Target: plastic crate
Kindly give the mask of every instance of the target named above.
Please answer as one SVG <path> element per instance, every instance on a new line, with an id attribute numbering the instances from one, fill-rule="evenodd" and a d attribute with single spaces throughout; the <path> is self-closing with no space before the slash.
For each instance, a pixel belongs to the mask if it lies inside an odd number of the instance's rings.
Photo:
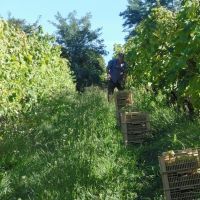
<path id="1" fill-rule="evenodd" d="M 184 153 L 193 154 L 197 154 L 198 152 L 199 150 L 200 152 L 200 148 L 199 147 L 197 148 L 191 148 L 179 150 L 175 150 L 174 153 L 175 154 L 179 155 L 180 154 L 186 154 Z M 170 151 L 166 152 L 163 152 L 162 155 L 164 156 L 168 156 L 169 152 Z"/>
<path id="2" fill-rule="evenodd" d="M 180 172 L 166 173 L 162 174 L 162 177 L 164 190 L 179 188 L 180 188 L 188 186 L 199 186 L 200 188 L 200 171 L 197 169 L 193 170 L 181 171 Z"/>
<path id="3" fill-rule="evenodd" d="M 200 199 L 200 187 L 198 186 L 193 186 L 189 187 L 186 187 L 178 189 L 165 190 L 165 192 L 166 200 L 196 200 Z"/>
<path id="4" fill-rule="evenodd" d="M 175 172 L 180 170 L 184 171 L 185 170 L 190 170 L 198 168 L 200 168 L 200 161 L 199 163 L 200 157 L 200 149 L 188 149 L 184 150 L 180 150 L 173 153 L 175 154 L 171 155 L 167 152 L 164 152 L 163 155 L 165 156 L 160 156 L 158 157 L 160 166 L 161 173 L 171 172 Z"/>

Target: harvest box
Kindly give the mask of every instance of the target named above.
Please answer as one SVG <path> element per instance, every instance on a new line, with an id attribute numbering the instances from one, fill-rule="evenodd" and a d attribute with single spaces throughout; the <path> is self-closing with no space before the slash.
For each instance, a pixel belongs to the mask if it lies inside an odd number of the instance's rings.
<path id="1" fill-rule="evenodd" d="M 181 150 L 164 152 L 163 155 L 158 157 L 159 161 L 160 169 L 162 177 L 163 186 L 165 194 L 167 200 L 176 200 L 183 199 L 188 200 L 199 199 L 200 197 L 200 150 L 199 148 L 193 149 L 195 148 L 191 148 L 189 149 Z"/>
<path id="2" fill-rule="evenodd" d="M 125 144 L 130 143 L 128 144 L 138 143 L 142 143 L 148 139 L 150 135 L 150 127 L 149 114 L 146 112 L 124 112 L 122 113 L 121 114 L 121 129 L 123 137 L 123 141 Z"/>

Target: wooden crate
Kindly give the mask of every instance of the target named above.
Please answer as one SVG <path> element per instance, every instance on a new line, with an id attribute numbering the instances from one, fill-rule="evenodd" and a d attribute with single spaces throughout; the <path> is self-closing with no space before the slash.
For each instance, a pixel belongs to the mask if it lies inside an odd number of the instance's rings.
<path id="1" fill-rule="evenodd" d="M 120 106 L 120 110 L 122 107 L 130 106 L 128 105 L 133 105 L 133 103 L 132 99 L 128 98 L 130 99 L 115 99 L 115 104 L 118 111 Z"/>
<path id="2" fill-rule="evenodd" d="M 121 117 L 122 113 L 129 111 L 127 110 L 132 111 L 136 111 L 136 108 L 134 107 L 130 107 L 127 109 L 124 107 L 123 109 L 117 110 L 116 109 L 116 114 L 117 126 L 120 127 L 121 127 Z"/>
<path id="3" fill-rule="evenodd" d="M 122 113 L 121 114 L 121 129 L 122 133 L 132 134 L 136 134 L 146 132 L 150 132 L 150 127 L 149 114 L 146 112 L 124 112 Z"/>
<path id="4" fill-rule="evenodd" d="M 149 114 L 146 112 L 123 112 L 123 114 L 121 116 L 121 122 L 124 123 L 131 123 L 138 124 L 136 123 L 147 122 L 145 123 L 149 122 Z"/>
<path id="5" fill-rule="evenodd" d="M 119 109 L 119 111 L 117 108 L 116 113 L 116 118 L 120 118 L 120 122 L 121 120 L 121 116 L 125 114 L 123 113 L 131 112 L 135 112 L 138 110 L 136 108 L 132 106 L 132 107 L 127 108 L 126 110 L 125 106 L 123 109 Z"/>
<path id="6" fill-rule="evenodd" d="M 141 134 L 145 132 L 150 132 L 150 129 L 148 123 L 143 122 L 134 124 L 135 123 L 122 123 L 121 121 L 121 129 L 122 133 L 129 134 Z"/>
<path id="7" fill-rule="evenodd" d="M 149 114 L 145 112 L 125 112 L 121 113 L 121 131 L 123 135 L 123 141 L 125 144 L 130 143 L 142 143 L 148 139 L 149 139 L 150 135 L 150 129 Z"/>
<path id="8" fill-rule="evenodd" d="M 140 143 L 140 144 L 148 140 L 150 136 L 149 132 L 142 132 L 144 133 L 136 134 L 132 134 L 122 133 L 123 139 L 124 144 L 129 144 Z"/>
<path id="9" fill-rule="evenodd" d="M 121 90 L 114 93 L 114 98 L 117 99 L 124 99 L 131 98 L 132 100 L 132 91 L 130 90 Z"/>
<path id="10" fill-rule="evenodd" d="M 132 104 L 133 102 L 131 97 L 127 97 L 129 98 L 119 99 L 115 99 L 115 103 L 118 105 L 123 105 Z"/>

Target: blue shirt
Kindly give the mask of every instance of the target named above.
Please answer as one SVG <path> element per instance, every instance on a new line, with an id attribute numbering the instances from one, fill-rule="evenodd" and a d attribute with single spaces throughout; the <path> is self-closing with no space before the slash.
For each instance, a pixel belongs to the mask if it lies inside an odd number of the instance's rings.
<path id="1" fill-rule="evenodd" d="M 125 75 L 125 71 L 127 64 L 124 60 L 121 64 L 119 64 L 118 59 L 112 59 L 114 60 L 110 60 L 108 63 L 107 67 L 106 67 L 109 71 L 109 73 L 111 76 L 112 81 L 115 83 L 118 81 L 120 83 L 123 79 L 124 73 Z"/>

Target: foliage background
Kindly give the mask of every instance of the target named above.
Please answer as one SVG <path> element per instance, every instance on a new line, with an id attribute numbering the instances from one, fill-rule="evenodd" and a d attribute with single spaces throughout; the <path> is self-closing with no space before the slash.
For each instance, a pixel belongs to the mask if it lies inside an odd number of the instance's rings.
<path id="1" fill-rule="evenodd" d="M 0 20 L 0 58 L 1 62 L 0 83 L 0 116 L 11 115 L 15 115 L 19 112 L 25 112 L 39 101 L 50 97 L 54 94 L 64 89 L 75 90 L 75 85 L 73 82 L 73 78 L 69 68 L 68 60 L 60 58 L 61 48 L 56 45 L 50 45 L 54 41 L 54 37 L 47 34 L 43 36 L 41 27 L 27 35 L 11 26 L 4 20 Z"/>
<path id="2" fill-rule="evenodd" d="M 195 112 L 199 113 L 200 92 L 199 83 L 200 79 L 199 62 L 199 17 L 199 1 L 195 0 L 193 1 L 182 1 L 182 6 L 179 12 L 175 13 L 172 12 L 163 7 L 159 7 L 152 8 L 150 13 L 146 19 L 144 20 L 135 28 L 136 36 L 130 38 L 124 46 L 116 45 L 116 50 L 122 49 L 126 54 L 126 58 L 129 68 L 129 75 L 128 86 L 138 86 L 142 84 L 152 88 L 154 91 L 161 90 L 170 104 L 176 104 L 179 106 L 187 105 L 192 114 L 193 108 L 190 109 L 193 105 Z"/>

